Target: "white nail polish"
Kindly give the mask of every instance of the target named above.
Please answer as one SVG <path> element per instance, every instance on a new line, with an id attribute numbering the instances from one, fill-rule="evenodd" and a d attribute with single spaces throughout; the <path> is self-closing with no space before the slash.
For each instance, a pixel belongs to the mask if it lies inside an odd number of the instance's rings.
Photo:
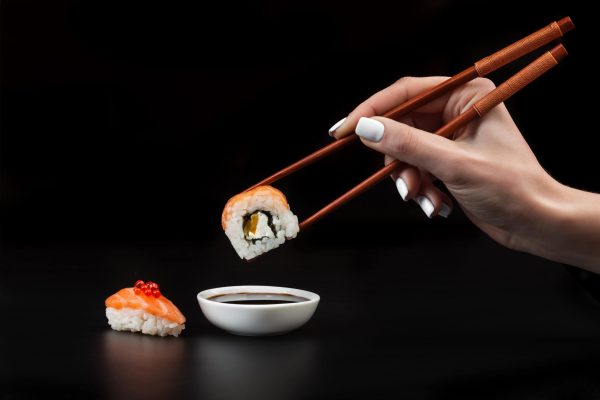
<path id="1" fill-rule="evenodd" d="M 355 132 L 358 136 L 373 142 L 380 142 L 383 136 L 384 132 L 384 125 L 380 122 L 371 118 L 361 117 L 356 127 Z"/>
<path id="2" fill-rule="evenodd" d="M 419 205 L 428 218 L 431 218 L 434 210 L 434 206 L 432 202 L 425 196 L 418 196 L 415 200 Z"/>
<path id="3" fill-rule="evenodd" d="M 402 178 L 398 177 L 395 182 L 398 191 L 402 198 L 402 199 L 406 201 L 406 197 L 408 193 L 408 188 L 406 183 Z"/>
<path id="4" fill-rule="evenodd" d="M 343 125 L 347 118 L 348 117 L 344 117 L 333 125 L 328 131 L 330 136 L 334 136 L 333 135 L 337 129 L 338 129 Z"/>
<path id="5" fill-rule="evenodd" d="M 443 203 L 442 204 L 440 210 L 438 214 L 439 215 L 445 218 L 448 218 L 452 210 L 447 204 Z"/>

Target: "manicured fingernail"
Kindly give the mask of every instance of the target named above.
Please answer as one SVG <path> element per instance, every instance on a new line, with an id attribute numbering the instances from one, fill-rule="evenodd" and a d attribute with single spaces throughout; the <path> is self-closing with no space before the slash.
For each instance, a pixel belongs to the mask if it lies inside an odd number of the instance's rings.
<path id="1" fill-rule="evenodd" d="M 333 135 L 337 129 L 338 129 L 343 125 L 347 118 L 345 117 L 344 117 L 333 125 L 328 131 L 330 136 L 334 136 Z"/>
<path id="2" fill-rule="evenodd" d="M 445 218 L 448 218 L 452 210 L 447 204 L 443 203 L 442 204 L 440 210 L 438 214 L 439 215 Z"/>
<path id="3" fill-rule="evenodd" d="M 428 218 L 431 218 L 434 210 L 434 206 L 432 202 L 425 196 L 418 196 L 415 200 L 419 205 Z"/>
<path id="4" fill-rule="evenodd" d="M 398 191 L 402 198 L 402 199 L 406 201 L 406 197 L 408 193 L 408 188 L 406 183 L 402 178 L 398 177 L 395 182 Z"/>
<path id="5" fill-rule="evenodd" d="M 355 132 L 356 134 L 365 139 L 374 142 L 380 142 L 383 136 L 384 132 L 384 125 L 380 122 L 371 118 L 361 117 L 356 127 Z"/>

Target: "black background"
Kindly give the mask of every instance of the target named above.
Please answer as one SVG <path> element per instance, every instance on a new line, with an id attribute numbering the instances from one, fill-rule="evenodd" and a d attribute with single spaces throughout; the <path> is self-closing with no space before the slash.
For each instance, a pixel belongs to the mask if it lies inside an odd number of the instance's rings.
<path id="1" fill-rule="evenodd" d="M 591 58 L 596 36 L 593 16 L 577 3 L 524 5 L 516 2 L 484 3 L 452 1 L 386 2 L 355 5 L 344 2 L 266 2 L 241 5 L 215 2 L 207 4 L 152 4 L 113 2 L 4 2 L 2 12 L 2 207 L 3 237 L 29 239 L 208 239 L 220 234 L 219 217 L 227 198 L 287 164 L 330 141 L 326 130 L 367 96 L 406 75 L 422 76 L 456 73 L 487 54 L 569 13 L 578 26 L 564 41 L 571 55 L 563 64 L 509 102 L 509 108 L 544 167 L 560 181 L 586 190 L 600 189 L 594 172 L 595 147 L 585 145 L 592 135 L 590 119 L 595 113 L 595 103 L 576 100 L 578 93 L 593 92 L 597 87 Z M 348 151 L 280 183 L 297 213 L 304 217 L 380 166 L 380 157 L 360 148 Z M 322 223 L 327 226 L 358 219 L 404 220 L 412 207 L 399 207 L 391 182 L 386 182 Z M 515 64 L 492 76 L 498 83 L 517 70 Z"/>
<path id="2" fill-rule="evenodd" d="M 326 130 L 366 97 L 403 76 L 449 75 L 464 69 L 478 59 L 567 14 L 578 27 L 563 40 L 571 56 L 508 103 L 509 110 L 544 167 L 561 182 L 581 189 L 600 191 L 594 135 L 596 103 L 580 100 L 581 95 L 599 90 L 592 54 L 597 45 L 595 16 L 582 2 L 485 2 L 430 0 L 406 2 L 215 2 L 163 3 L 2 1 L 1 16 L 0 208 L 2 247 L 0 290 L 3 311 L 0 392 L 7 398 L 37 397 L 40 393 L 94 397 L 154 397 L 173 389 L 180 395 L 229 398 L 233 386 L 247 391 L 246 398 L 347 398 L 406 393 L 419 398 L 450 398 L 461 395 L 490 398 L 598 398 L 598 384 L 600 309 L 580 284 L 594 292 L 594 278 L 575 280 L 563 266 L 501 248 L 475 229 L 457 209 L 449 220 L 427 220 L 415 203 L 402 203 L 391 181 L 386 181 L 322 221 L 290 243 L 249 265 L 239 260 L 220 229 L 220 212 L 228 198 L 282 167 L 331 141 Z M 223 334 L 206 323 L 194 302 L 195 292 L 211 287 L 247 283 L 272 284 L 314 290 L 324 298 L 315 318 L 305 329 L 285 337 L 253 342 Z M 181 343 L 106 332 L 102 299 L 139 278 L 156 280 L 189 318 Z M 380 167 L 383 157 L 357 145 L 277 183 L 302 219 Z M 141 391 L 127 392 L 110 371 L 169 361 L 167 354 L 184 354 L 174 361 L 182 386 L 160 386 L 156 371 L 130 378 Z M 230 378 L 205 366 L 216 363 L 242 365 Z M 498 84 L 525 64 L 520 61 L 490 76 Z M 264 375 L 243 361 L 263 358 Z M 136 347 L 147 361 L 141 362 L 122 350 Z M 280 355 L 288 352 L 305 356 L 296 365 Z M 61 324 L 71 325 L 72 337 L 58 334 Z M 279 377 L 280 387 L 267 384 L 271 373 Z M 69 312 L 57 306 L 76 299 Z M 38 323 L 50 327 L 37 334 Z M 244 376 L 253 376 L 254 386 Z"/>

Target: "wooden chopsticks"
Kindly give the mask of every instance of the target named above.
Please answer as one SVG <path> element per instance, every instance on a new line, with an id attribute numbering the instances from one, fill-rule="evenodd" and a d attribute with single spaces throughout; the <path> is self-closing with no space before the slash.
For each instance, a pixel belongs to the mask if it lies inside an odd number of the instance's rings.
<path id="1" fill-rule="evenodd" d="M 439 84 L 408 100 L 381 116 L 396 119 L 411 112 L 450 91 L 477 77 L 483 77 L 509 63 L 559 38 L 575 27 L 570 17 L 565 17 L 498 51 L 478 61 L 472 66 Z M 474 106 L 439 129 L 434 133 L 445 137 L 474 119 L 481 117 L 494 107 L 504 101 L 553 67 L 568 54 L 561 44 L 541 56 L 477 102 Z M 300 223 L 300 230 L 304 229 L 382 180 L 401 164 L 396 160 L 384 167 L 352 189 Z M 268 177 L 248 189 L 270 184 L 338 150 L 357 139 L 357 135 L 350 135 L 322 148 Z"/>
<path id="2" fill-rule="evenodd" d="M 384 117 L 395 119 L 407 114 L 415 110 L 437 98 L 477 77 L 482 77 L 535 50 L 561 37 L 575 27 L 569 16 L 556 21 L 520 40 L 478 61 L 472 66 L 452 77 L 412 98 L 383 114 Z M 247 190 L 260 186 L 270 184 L 319 160 L 340 149 L 357 139 L 357 135 L 350 135 L 329 144 L 257 183 Z"/>
<path id="3" fill-rule="evenodd" d="M 483 117 L 486 113 L 499 104 L 503 102 L 552 68 L 568 54 L 562 43 L 548 51 L 485 96 L 468 109 L 437 130 L 434 134 L 446 137 L 475 119 Z M 301 231 L 376 184 L 382 180 L 400 166 L 399 160 L 395 160 L 390 163 L 350 190 L 299 224 Z"/>

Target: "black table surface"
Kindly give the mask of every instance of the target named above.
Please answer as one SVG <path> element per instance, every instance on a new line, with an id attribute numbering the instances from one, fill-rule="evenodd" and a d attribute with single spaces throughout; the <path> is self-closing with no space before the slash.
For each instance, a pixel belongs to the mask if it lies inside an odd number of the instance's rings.
<path id="1" fill-rule="evenodd" d="M 3 244 L 0 286 L 0 399 L 55 398 L 167 399 L 172 398 L 232 399 L 379 398 L 453 399 L 458 398 L 503 399 L 600 399 L 600 306 L 564 266 L 502 248 L 470 226 L 429 220 L 409 227 L 396 235 L 377 236 L 373 225 L 373 236 L 335 239 L 335 229 L 318 228 L 253 263 L 239 262 L 225 237 L 215 236 L 213 241 L 118 243 L 72 241 L 35 243 L 9 242 Z M 320 293 L 322 300 L 312 320 L 299 330 L 282 336 L 255 338 L 234 336 L 211 326 L 201 313 L 194 296 L 202 289 L 239 284 L 267 284 L 300 288 Z M 166 295 L 177 304 L 188 319 L 184 333 L 178 338 L 163 338 L 111 331 L 105 320 L 103 299 L 139 278 L 158 281 Z"/>

